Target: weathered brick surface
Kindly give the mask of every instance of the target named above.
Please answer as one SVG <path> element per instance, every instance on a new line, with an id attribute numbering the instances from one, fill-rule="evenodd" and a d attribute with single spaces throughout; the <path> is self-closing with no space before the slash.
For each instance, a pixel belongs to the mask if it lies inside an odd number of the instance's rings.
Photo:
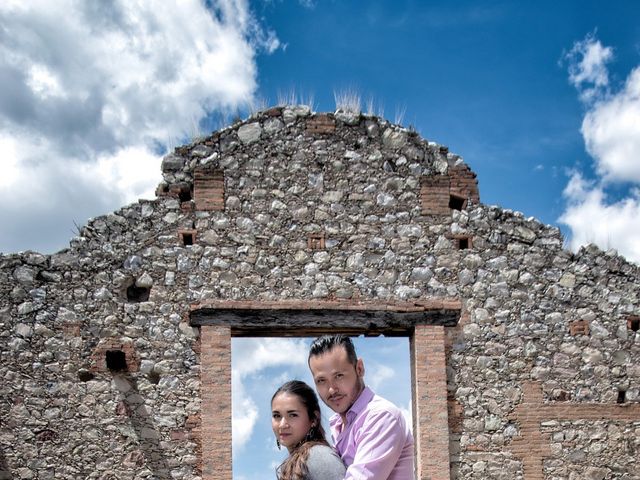
<path id="1" fill-rule="evenodd" d="M 308 133 L 315 134 L 329 134 L 334 132 L 336 128 L 335 118 L 327 114 L 320 114 L 312 117 L 307 120 L 306 128 Z"/>
<path id="2" fill-rule="evenodd" d="M 456 194 L 466 199 L 474 204 L 480 203 L 479 189 L 478 188 L 477 174 L 470 169 L 468 165 L 464 164 L 460 164 L 452 167 L 449 170 L 450 182 L 450 193 Z"/>
<path id="3" fill-rule="evenodd" d="M 449 207 L 450 195 L 450 177 L 447 175 L 439 175 L 441 176 L 425 177 L 421 178 L 421 190 L 420 195 L 422 211 L 423 215 L 448 215 L 452 212 Z"/>
<path id="4" fill-rule="evenodd" d="M 571 335 L 589 335 L 589 325 L 588 321 L 584 320 L 576 320 L 569 323 L 569 328 Z"/>
<path id="5" fill-rule="evenodd" d="M 414 428 L 417 454 L 416 463 L 417 479 L 422 480 L 450 480 L 449 428 L 447 394 L 445 343 L 444 327 L 438 326 L 417 325 L 411 341 L 411 351 L 414 388 Z"/>
<path id="6" fill-rule="evenodd" d="M 462 205 L 465 209 L 468 203 L 477 204 L 480 202 L 478 185 L 476 174 L 470 170 L 467 165 L 462 164 L 450 167 L 447 175 L 426 176 L 421 178 L 421 191 L 420 195 L 422 211 L 423 215 L 447 215 L 451 214 L 451 209 L 450 202 L 452 197 L 458 198 Z"/>
<path id="7" fill-rule="evenodd" d="M 231 421 L 232 417 L 231 384 L 231 335 L 228 327 L 201 327 L 201 334 L 202 352 L 200 356 L 201 360 L 201 414 L 200 441 L 202 448 L 202 480 L 232 480 Z"/>
<path id="8" fill-rule="evenodd" d="M 195 209 L 203 211 L 216 211 L 224 209 L 224 175 L 222 171 L 212 171 L 204 169 L 199 169 L 194 172 L 194 191 Z"/>
<path id="9" fill-rule="evenodd" d="M 197 242 L 197 230 L 193 229 L 179 229 L 178 232 L 178 242 L 182 245 L 193 244 Z M 187 239 L 191 240 L 187 243 Z"/>

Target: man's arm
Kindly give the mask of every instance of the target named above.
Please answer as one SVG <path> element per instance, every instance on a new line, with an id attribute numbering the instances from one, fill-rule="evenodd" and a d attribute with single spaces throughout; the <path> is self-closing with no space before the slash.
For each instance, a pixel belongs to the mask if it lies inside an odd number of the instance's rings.
<path id="1" fill-rule="evenodd" d="M 406 429 L 404 418 L 398 418 L 393 413 L 386 411 L 371 412 L 367 417 L 355 436 L 356 450 L 353 463 L 349 465 L 344 480 L 386 480 L 398 461 L 406 441 Z"/>

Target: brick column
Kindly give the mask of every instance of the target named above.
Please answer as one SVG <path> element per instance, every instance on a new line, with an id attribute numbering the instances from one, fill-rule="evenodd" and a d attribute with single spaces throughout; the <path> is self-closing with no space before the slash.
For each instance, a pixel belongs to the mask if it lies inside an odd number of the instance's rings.
<path id="1" fill-rule="evenodd" d="M 231 335 L 229 327 L 211 326 L 201 326 L 201 433 L 202 455 L 202 480 L 232 480 L 232 409 L 231 386 Z"/>
<path id="2" fill-rule="evenodd" d="M 411 367 L 412 371 L 414 432 L 416 445 L 416 480 L 450 480 L 450 461 L 447 395 L 445 340 L 444 327 L 433 325 L 416 325 L 414 334 L 411 340 Z"/>

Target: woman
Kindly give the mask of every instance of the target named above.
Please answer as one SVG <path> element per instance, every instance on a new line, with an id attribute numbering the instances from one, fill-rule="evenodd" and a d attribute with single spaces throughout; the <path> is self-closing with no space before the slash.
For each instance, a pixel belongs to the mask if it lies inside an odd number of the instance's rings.
<path id="1" fill-rule="evenodd" d="M 317 397 L 312 388 L 302 381 L 294 380 L 282 385 L 274 394 L 271 401 L 272 413 L 272 425 L 278 447 L 285 446 L 290 454 L 278 468 L 276 473 L 278 480 L 343 480 L 345 473 L 345 468 L 341 460 L 327 442 L 320 419 L 320 409 Z"/>

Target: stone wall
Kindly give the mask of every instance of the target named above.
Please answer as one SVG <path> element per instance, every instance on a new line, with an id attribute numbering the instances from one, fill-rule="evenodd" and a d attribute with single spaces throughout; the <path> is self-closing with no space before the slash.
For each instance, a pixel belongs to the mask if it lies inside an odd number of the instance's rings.
<path id="1" fill-rule="evenodd" d="M 271 109 L 177 150 L 164 158 L 157 200 L 139 202 L 90 221 L 64 251 L 48 256 L 30 252 L 0 256 L 0 478 L 51 479 L 202 478 L 202 450 L 213 440 L 202 433 L 199 328 L 191 327 L 190 311 L 212 302 L 340 302 L 345 305 L 367 302 L 414 304 L 455 299 L 463 308 L 456 327 L 445 327 L 451 478 L 514 479 L 640 479 L 634 464 L 640 448 L 640 356 L 638 267 L 615 254 L 589 246 L 574 254 L 565 250 L 559 230 L 510 210 L 481 204 L 475 176 L 461 158 L 409 131 L 379 118 L 344 112 L 314 114 L 305 106 Z"/>

